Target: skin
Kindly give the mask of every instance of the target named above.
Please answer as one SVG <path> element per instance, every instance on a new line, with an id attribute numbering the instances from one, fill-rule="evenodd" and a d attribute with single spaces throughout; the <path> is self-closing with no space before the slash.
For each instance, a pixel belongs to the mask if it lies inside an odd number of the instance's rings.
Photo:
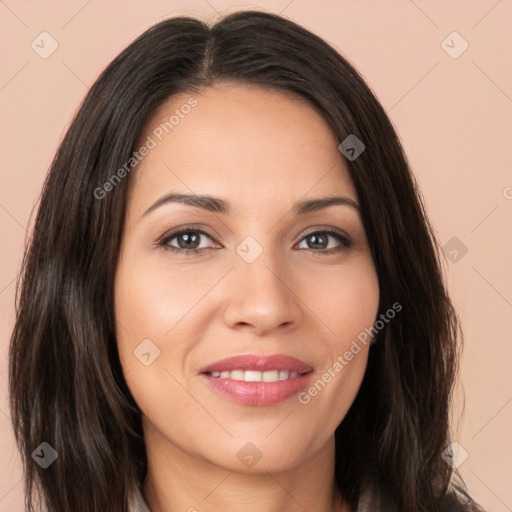
<path id="1" fill-rule="evenodd" d="M 314 366 L 313 383 L 347 351 L 359 333 L 373 325 L 378 312 L 379 284 L 359 211 L 347 205 L 336 205 L 300 216 L 291 213 L 295 202 L 337 194 L 359 202 L 335 136 L 323 117 L 305 101 L 290 94 L 246 85 L 218 84 L 195 93 L 173 96 L 157 111 L 141 141 L 193 96 L 198 103 L 146 157 L 132 174 L 115 285 L 115 307 L 119 355 L 128 386 L 142 412 L 149 468 L 142 492 L 152 512 L 240 510 L 266 512 L 310 510 L 317 512 L 350 510 L 334 485 L 334 432 L 354 400 L 366 369 L 369 346 L 361 345 L 361 351 L 306 405 L 299 403 L 297 395 L 273 406 L 250 406 L 231 401 L 208 386 L 198 372 L 202 367 L 229 356 L 245 354 L 288 354 Z M 157 241 L 172 229 L 191 225 L 208 233 L 200 236 L 200 253 L 186 256 L 157 246 Z M 181 203 L 167 203 L 143 215 L 158 199 L 170 192 L 218 196 L 230 203 L 231 213 L 214 213 Z M 147 367 L 134 356 L 134 349 L 147 338 L 159 348 L 161 354 Z M 255 239 L 264 252 L 250 264 L 235 251 L 248 235 Z M 308 235 L 330 227 L 343 232 L 353 243 L 349 249 L 332 236 L 316 245 Z M 245 467 L 236 453 L 250 441 L 263 456 L 252 468 Z M 183 236 L 173 238 L 167 245 L 186 247 Z"/>

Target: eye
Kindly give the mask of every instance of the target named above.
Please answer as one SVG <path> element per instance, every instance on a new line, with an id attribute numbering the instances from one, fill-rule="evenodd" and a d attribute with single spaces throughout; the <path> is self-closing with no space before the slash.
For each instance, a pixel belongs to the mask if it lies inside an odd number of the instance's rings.
<path id="1" fill-rule="evenodd" d="M 192 254 L 197 254 L 212 247 L 208 244 L 201 246 L 202 238 L 212 241 L 212 238 L 205 232 L 199 229 L 189 227 L 169 233 L 163 236 L 161 240 L 157 242 L 157 246 L 162 247 L 167 250 L 185 255 Z M 305 249 L 324 255 L 340 252 L 351 247 L 352 243 L 350 239 L 341 232 L 333 229 L 323 229 L 325 230 L 314 231 L 305 236 L 298 245 L 301 250 Z M 334 239 L 341 243 L 337 246 L 331 247 L 328 239 Z M 305 242 L 308 247 L 300 247 Z"/>
<path id="2" fill-rule="evenodd" d="M 212 240 L 210 236 L 203 231 L 198 229 L 188 228 L 173 232 L 167 235 L 161 240 L 158 242 L 158 246 L 164 247 L 167 250 L 184 254 L 195 254 L 210 247 L 201 247 L 201 238 L 204 237 L 210 240 Z M 175 240 L 177 241 L 177 246 L 170 243 Z"/>
<path id="3" fill-rule="evenodd" d="M 305 242 L 310 247 L 305 247 L 305 248 L 324 255 L 342 251 L 352 246 L 352 241 L 342 233 L 333 229 L 327 229 L 323 230 L 312 232 L 305 236 L 299 244 L 299 246 Z M 336 247 L 329 246 L 329 238 L 334 239 L 341 243 L 341 248 L 339 245 Z"/>

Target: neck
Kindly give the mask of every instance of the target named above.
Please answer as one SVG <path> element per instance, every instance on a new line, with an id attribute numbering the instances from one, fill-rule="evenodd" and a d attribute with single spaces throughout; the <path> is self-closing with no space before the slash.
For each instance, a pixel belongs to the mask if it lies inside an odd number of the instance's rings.
<path id="1" fill-rule="evenodd" d="M 256 472 L 257 466 L 249 473 L 237 473 L 185 453 L 167 440 L 163 441 L 146 432 L 146 446 L 148 461 L 148 470 L 143 487 L 143 495 L 151 512 L 211 512 L 221 510 L 225 512 L 233 512 L 241 510 L 245 512 L 270 512 L 315 510 L 315 512 L 350 512 L 350 509 L 337 490 L 334 478 L 334 438 L 330 439 L 319 451 L 296 467 L 279 472 L 265 471 Z"/>

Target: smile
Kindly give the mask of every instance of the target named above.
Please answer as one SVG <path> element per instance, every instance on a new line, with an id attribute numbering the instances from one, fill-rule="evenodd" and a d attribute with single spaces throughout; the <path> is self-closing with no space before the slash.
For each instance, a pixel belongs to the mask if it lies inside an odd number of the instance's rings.
<path id="1" fill-rule="evenodd" d="M 253 382 L 276 382 L 295 378 L 299 375 L 297 371 L 279 370 L 262 371 L 252 370 L 234 370 L 232 371 L 226 370 L 224 371 L 215 371 L 210 373 L 211 376 L 215 378 L 226 378 L 238 381 Z"/>
<path id="2" fill-rule="evenodd" d="M 284 355 L 261 356 L 255 355 L 241 355 L 225 359 L 212 364 L 202 369 L 200 374 L 212 390 L 226 398 L 244 405 L 255 406 L 268 406 L 277 404 L 286 400 L 295 395 L 305 388 L 310 380 L 314 370 L 311 366 L 302 361 L 292 357 Z"/>

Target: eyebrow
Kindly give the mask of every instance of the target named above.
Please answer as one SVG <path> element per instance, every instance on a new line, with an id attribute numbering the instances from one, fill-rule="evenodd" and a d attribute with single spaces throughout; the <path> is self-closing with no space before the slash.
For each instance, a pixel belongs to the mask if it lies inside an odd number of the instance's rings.
<path id="1" fill-rule="evenodd" d="M 231 210 L 228 202 L 220 198 L 207 195 L 195 195 L 183 194 L 171 192 L 160 198 L 144 212 L 143 217 L 165 204 L 172 203 L 179 203 L 203 209 L 210 212 L 216 213 L 229 214 Z M 361 212 L 360 206 L 350 198 L 341 196 L 330 196 L 315 199 L 297 202 L 294 206 L 292 210 L 295 215 L 302 215 L 318 211 L 334 205 L 341 205 L 348 206 L 354 209 L 359 213 Z"/>

